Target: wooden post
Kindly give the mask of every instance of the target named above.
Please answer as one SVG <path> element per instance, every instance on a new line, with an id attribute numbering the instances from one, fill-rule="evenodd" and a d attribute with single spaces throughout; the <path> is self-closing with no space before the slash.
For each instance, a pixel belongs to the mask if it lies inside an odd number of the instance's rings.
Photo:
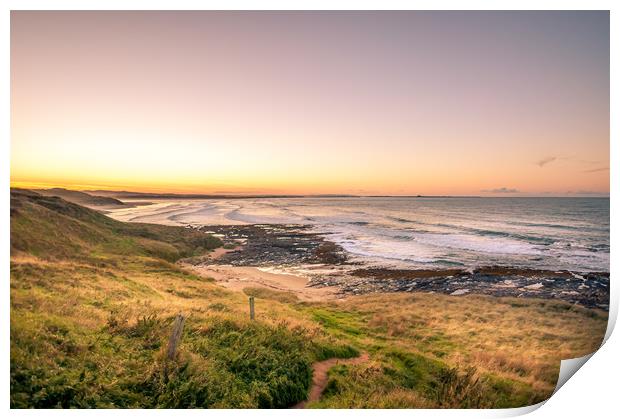
<path id="1" fill-rule="evenodd" d="M 178 314 L 175 319 L 172 330 L 172 333 L 169 340 L 167 351 L 167 358 L 172 361 L 175 357 L 178 345 L 180 342 L 182 335 L 184 323 L 185 319 L 183 315 Z"/>
<path id="2" fill-rule="evenodd" d="M 253 320 L 255 319 L 255 307 L 254 303 L 255 301 L 254 296 L 250 296 L 249 298 L 250 312 L 250 319 Z"/>

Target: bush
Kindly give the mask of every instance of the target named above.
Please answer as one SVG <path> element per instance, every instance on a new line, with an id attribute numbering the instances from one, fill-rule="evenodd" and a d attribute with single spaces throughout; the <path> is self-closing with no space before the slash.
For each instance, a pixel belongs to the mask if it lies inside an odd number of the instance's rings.
<path id="1" fill-rule="evenodd" d="M 182 357 L 178 362 L 162 359 L 155 363 L 144 381 L 135 386 L 134 391 L 142 392 L 148 401 L 147 407 L 166 408 L 247 408 L 256 407 L 242 382 L 238 380 L 230 373 L 207 363 Z"/>
<path id="2" fill-rule="evenodd" d="M 288 407 L 306 398 L 312 376 L 310 355 L 311 351 L 303 329 L 297 328 L 291 330 L 283 324 L 272 326 L 256 322 L 241 324 L 228 320 L 216 319 L 203 333 L 204 339 L 196 340 L 196 352 L 217 363 L 247 386 L 258 407 L 263 408 L 281 408 Z"/>
<path id="3" fill-rule="evenodd" d="M 484 408 L 489 407 L 484 403 L 484 399 L 488 397 L 487 388 L 485 384 L 485 380 L 479 377 L 474 367 L 469 367 L 462 373 L 456 368 L 445 368 L 439 373 L 438 384 L 436 391 L 436 402 L 440 407 L 457 408 Z"/>

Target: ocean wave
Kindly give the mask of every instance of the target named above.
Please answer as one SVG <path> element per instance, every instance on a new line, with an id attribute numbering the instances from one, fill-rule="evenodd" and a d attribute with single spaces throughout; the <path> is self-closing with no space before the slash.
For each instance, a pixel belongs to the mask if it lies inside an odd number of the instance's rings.
<path id="1" fill-rule="evenodd" d="M 538 223 L 515 221 L 508 221 L 507 224 L 518 226 L 531 227 L 539 227 L 555 229 L 562 230 L 566 230 L 582 232 L 604 232 L 609 229 L 589 226 L 578 226 L 563 224 L 542 223 Z"/>
<path id="2" fill-rule="evenodd" d="M 310 224 L 315 232 L 323 234 L 338 243 L 355 257 L 364 258 L 375 262 L 402 263 L 408 266 L 447 265 L 472 266 L 498 263 L 524 267 L 578 270 L 609 271 L 609 222 L 608 207 L 605 202 L 586 203 L 582 200 L 568 201 L 548 201 L 485 199 L 433 200 L 381 199 L 336 199 L 326 200 L 316 199 L 285 199 L 269 200 L 249 199 L 163 202 L 110 213 L 123 221 L 136 221 L 169 224 Z M 592 210 L 591 205 L 600 205 Z"/>

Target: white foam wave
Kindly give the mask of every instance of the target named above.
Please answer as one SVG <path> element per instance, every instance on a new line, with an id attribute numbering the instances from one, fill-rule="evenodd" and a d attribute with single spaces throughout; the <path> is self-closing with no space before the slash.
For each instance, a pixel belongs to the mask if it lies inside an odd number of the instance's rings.
<path id="1" fill-rule="evenodd" d="M 314 231 L 325 234 L 340 245 L 354 257 L 375 262 L 402 263 L 418 266 L 437 264 L 463 264 L 467 266 L 494 264 L 576 270 L 609 270 L 609 250 L 608 209 L 600 205 L 593 210 L 577 201 L 552 202 L 487 200 L 481 199 L 424 200 L 406 199 L 327 199 L 250 199 L 187 201 L 160 201 L 149 205 L 112 211 L 111 216 L 122 221 L 135 221 L 176 225 L 277 224 L 311 224 Z"/>

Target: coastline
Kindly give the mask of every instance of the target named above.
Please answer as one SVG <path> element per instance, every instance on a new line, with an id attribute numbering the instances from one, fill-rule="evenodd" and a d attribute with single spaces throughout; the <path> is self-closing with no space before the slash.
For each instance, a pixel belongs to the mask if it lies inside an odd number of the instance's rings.
<path id="1" fill-rule="evenodd" d="M 484 295 L 499 297 L 532 298 L 561 301 L 586 307 L 609 311 L 609 272 L 576 272 L 565 270 L 549 270 L 502 266 L 485 266 L 472 269 L 455 268 L 443 269 L 398 269 L 363 265 L 349 260 L 346 250 L 317 233 L 306 231 L 306 226 L 279 224 L 254 224 L 250 225 L 210 226 L 193 226 L 189 228 L 217 235 L 226 245 L 204 257 L 183 259 L 182 266 L 202 276 L 214 279 L 218 284 L 233 290 L 242 291 L 246 288 L 263 288 L 292 294 L 302 301 L 320 301 L 344 299 L 350 296 L 382 293 L 439 293 L 453 296 Z"/>

